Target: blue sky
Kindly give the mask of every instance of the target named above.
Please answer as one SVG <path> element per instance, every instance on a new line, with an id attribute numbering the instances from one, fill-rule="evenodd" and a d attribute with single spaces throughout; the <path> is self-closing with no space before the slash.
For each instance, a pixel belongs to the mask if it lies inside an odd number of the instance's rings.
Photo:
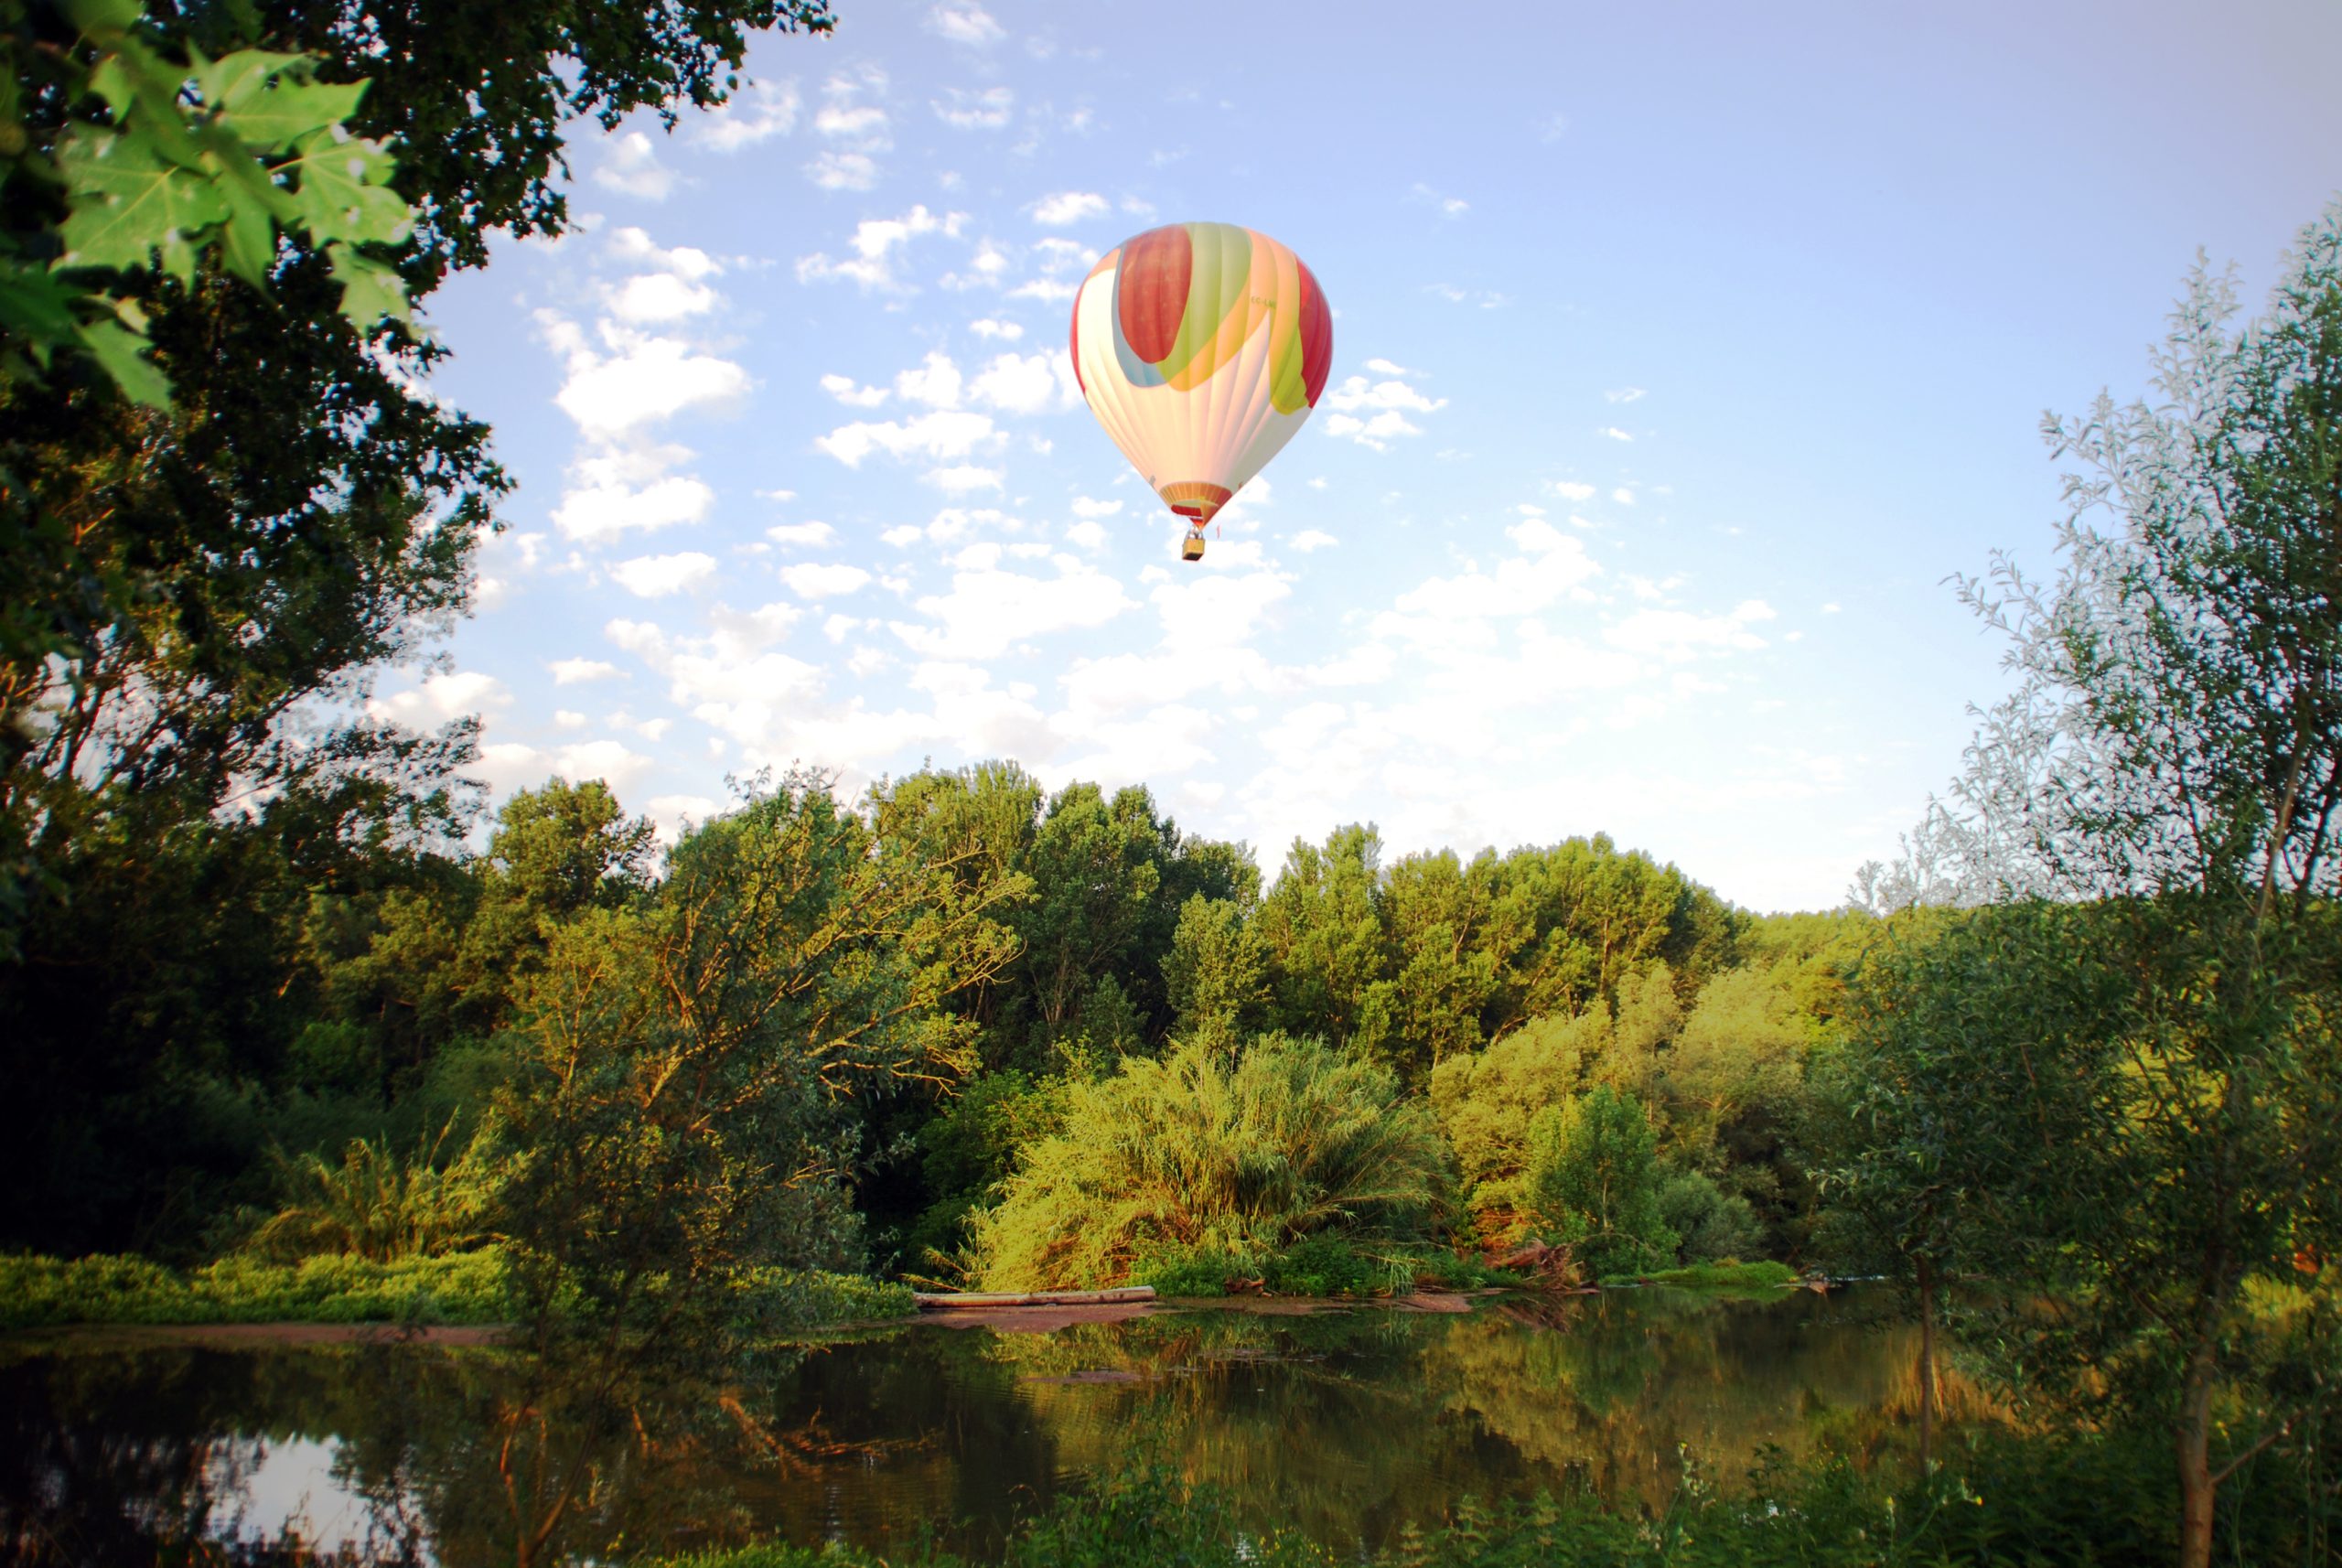
<path id="1" fill-rule="evenodd" d="M 2004 549 L 2047 567 L 2058 473 L 2036 431 L 2042 411 L 2142 391 L 2146 352 L 2199 245 L 2261 297 L 2289 239 L 2342 185 L 2342 9 L 2330 5 L 1656 7 L 839 3 L 834 37 L 762 38 L 734 107 L 574 140 L 575 233 L 511 245 L 433 297 L 427 319 L 456 353 L 434 390 L 491 424 L 518 489 L 483 553 L 481 606 L 432 666 L 385 677 L 375 704 L 417 723 L 478 711 L 497 795 L 553 774 L 604 778 L 668 830 L 725 806 L 727 777 L 800 761 L 868 779 L 1009 755 L 1049 782 L 1146 783 L 1185 829 L 1250 841 L 1272 876 L 1292 839 L 1372 820 L 1393 852 L 1538 843 L 1603 830 L 1757 909 L 1831 907 L 1953 771 L 1999 654 L 1942 583 Z M 1242 222 L 1284 240 L 1312 266 L 1337 314 L 1333 376 L 1310 424 L 1239 499 L 1199 569 L 1176 561 L 1177 531 L 1073 393 L 1064 349 L 1071 289 L 1101 252 L 1158 221 Z"/>

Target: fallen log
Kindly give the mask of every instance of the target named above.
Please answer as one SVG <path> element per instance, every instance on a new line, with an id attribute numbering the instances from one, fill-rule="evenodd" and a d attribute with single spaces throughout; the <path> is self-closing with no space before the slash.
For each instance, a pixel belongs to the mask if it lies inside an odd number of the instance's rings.
<path id="1" fill-rule="evenodd" d="M 962 1293 L 941 1294 L 913 1293 L 916 1307 L 924 1311 L 1007 1307 L 1114 1305 L 1151 1302 L 1156 1298 L 1154 1287 L 1142 1285 L 1094 1291 L 1058 1291 L 1029 1293 Z"/>

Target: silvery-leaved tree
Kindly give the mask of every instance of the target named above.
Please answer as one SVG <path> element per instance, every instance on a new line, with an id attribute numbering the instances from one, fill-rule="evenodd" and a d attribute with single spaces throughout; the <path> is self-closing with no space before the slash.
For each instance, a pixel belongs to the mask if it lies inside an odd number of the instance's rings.
<path id="1" fill-rule="evenodd" d="M 2333 1393 L 2337 1175 L 2342 1173 L 2336 1029 L 2342 945 L 2336 912 L 2342 751 L 2342 203 L 2303 231 L 2265 314 L 2242 327 L 2232 281 L 2198 263 L 2154 360 L 2155 403 L 2100 399 L 2084 417 L 2044 421 L 2056 453 L 2074 460 L 2055 577 L 2034 579 L 2004 556 L 1961 593 L 2005 638 L 2016 690 L 1981 718 L 1961 774 L 1888 870 L 1869 866 L 1856 896 L 1887 905 L 1974 905 L 1969 919 L 1879 958 L 1869 1017 L 1871 1174 L 1925 1168 L 1927 1183 L 1872 1183 L 1873 1196 L 1926 1204 L 1935 1262 L 1989 1262 L 2044 1287 L 2051 1310 L 2008 1313 L 2000 1326 L 2036 1386 L 2168 1422 L 2179 1466 L 2182 1563 L 2209 1562 L 2220 1485 L 2264 1453 L 2308 1455 L 2302 1434 Z"/>

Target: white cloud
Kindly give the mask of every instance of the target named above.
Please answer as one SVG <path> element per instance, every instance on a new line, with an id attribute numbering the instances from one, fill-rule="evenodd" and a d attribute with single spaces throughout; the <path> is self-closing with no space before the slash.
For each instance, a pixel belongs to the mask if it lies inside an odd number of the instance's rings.
<path id="1" fill-rule="evenodd" d="M 1351 375 L 1338 387 L 1327 391 L 1320 400 L 1320 406 L 1344 411 L 1367 408 L 1429 413 L 1445 406 L 1446 399 L 1431 400 L 1396 377 L 1371 383 L 1363 376 Z"/>
<path id="2" fill-rule="evenodd" d="M 654 201 L 663 200 L 674 185 L 675 174 L 660 164 L 656 147 L 646 134 L 637 131 L 626 133 L 611 143 L 609 154 L 595 169 L 593 177 L 596 184 L 623 194 Z"/>
<path id="3" fill-rule="evenodd" d="M 1617 504 L 1628 506 L 1635 504 L 1635 497 L 1632 491 L 1624 486 L 1611 489 L 1610 499 Z"/>
<path id="4" fill-rule="evenodd" d="M 613 291 L 608 300 L 612 315 L 630 323 L 666 322 L 708 312 L 721 298 L 709 285 L 690 282 L 669 272 L 635 275 Z"/>
<path id="5" fill-rule="evenodd" d="M 982 318 L 972 323 L 970 329 L 976 337 L 987 339 L 998 339 L 1014 342 L 1022 338 L 1025 329 L 1020 324 L 992 318 Z"/>
<path id="6" fill-rule="evenodd" d="M 999 655 L 1018 640 L 1068 629 L 1098 628 L 1135 607 L 1118 581 L 1070 557 L 1058 559 L 1058 576 L 1046 579 L 995 570 L 957 572 L 951 593 L 920 598 L 916 607 L 930 624 L 895 622 L 890 628 L 914 651 L 931 658 L 987 659 Z"/>
<path id="7" fill-rule="evenodd" d="M 1776 613 L 1764 600 L 1746 600 L 1726 615 L 1703 617 L 1688 611 L 1662 609 L 1638 610 L 1603 631 L 1604 639 L 1614 647 L 1671 662 L 1686 661 L 1703 652 L 1759 650 L 1767 643 L 1748 629 L 1750 625 L 1776 618 Z"/>
<path id="8" fill-rule="evenodd" d="M 779 574 L 785 585 L 800 597 L 817 600 L 856 592 L 869 583 L 872 575 L 863 569 L 850 564 L 809 563 L 790 566 Z"/>
<path id="9" fill-rule="evenodd" d="M 563 686 L 619 677 L 622 673 L 617 666 L 607 661 L 578 657 L 551 661 L 547 666 L 556 685 Z"/>
<path id="10" fill-rule="evenodd" d="M 538 784 L 550 776 L 558 776 L 575 783 L 600 778 L 623 800 L 641 780 L 651 768 L 651 759 L 615 740 L 579 741 L 547 750 L 509 743 L 482 747 L 482 772 L 499 791 Z"/>
<path id="11" fill-rule="evenodd" d="M 1124 510 L 1125 502 L 1119 499 L 1104 499 L 1081 495 L 1070 502 L 1070 509 L 1079 516 L 1090 519 L 1117 515 Z"/>
<path id="12" fill-rule="evenodd" d="M 980 489 L 1002 490 L 1004 486 L 1004 475 L 999 470 L 969 464 L 937 467 L 921 476 L 925 482 L 934 485 L 949 495 L 963 496 Z"/>
<path id="13" fill-rule="evenodd" d="M 791 132 L 802 104 L 794 81 L 773 83 L 751 82 L 739 89 L 725 103 L 692 117 L 693 139 L 718 152 L 730 152 Z"/>
<path id="14" fill-rule="evenodd" d="M 1391 377 L 1403 377 L 1413 372 L 1385 358 L 1375 358 L 1366 360 L 1366 369 L 1378 374 Z"/>
<path id="15" fill-rule="evenodd" d="M 823 375 L 818 384 L 841 403 L 853 407 L 870 408 L 883 404 L 890 395 L 887 388 L 873 386 L 860 386 L 850 377 L 833 373 Z"/>
<path id="16" fill-rule="evenodd" d="M 883 542 L 899 549 L 906 547 L 925 536 L 925 530 L 916 525 L 900 525 L 885 531 L 880 536 Z"/>
<path id="17" fill-rule="evenodd" d="M 1044 236 L 1035 243 L 1035 250 L 1039 254 L 1041 272 L 1055 275 L 1079 271 L 1086 274 L 1100 259 L 1101 252 L 1094 247 L 1060 236 Z"/>
<path id="18" fill-rule="evenodd" d="M 1045 278 L 1037 278 L 1026 282 L 1007 292 L 1004 297 L 1012 299 L 1029 298 L 1047 304 L 1063 303 L 1072 300 L 1080 290 L 1076 284 Z"/>
<path id="19" fill-rule="evenodd" d="M 927 24 L 929 29 L 951 41 L 972 46 L 987 46 L 1005 37 L 1004 29 L 988 13 L 970 0 L 945 0 L 930 10 Z"/>
<path id="20" fill-rule="evenodd" d="M 1090 219 L 1107 215 L 1112 209 L 1104 197 L 1095 193 L 1068 190 L 1049 195 L 1034 203 L 1029 209 L 1036 222 L 1046 227 L 1064 227 Z"/>
<path id="21" fill-rule="evenodd" d="M 931 109 L 940 120 L 958 130 L 997 129 L 1006 126 L 1013 115 L 1015 97 L 1013 91 L 1003 85 L 978 91 L 962 89 L 949 89 L 945 100 L 931 101 Z"/>
<path id="22" fill-rule="evenodd" d="M 1327 435 L 1348 438 L 1377 450 L 1387 450 L 1389 442 L 1400 436 L 1423 434 L 1421 428 L 1395 411 L 1386 411 L 1364 421 L 1351 414 L 1336 413 L 1327 417 L 1323 427 Z"/>
<path id="23" fill-rule="evenodd" d="M 1475 304 L 1485 309 L 1499 308 L 1511 302 L 1509 296 L 1495 291 L 1468 289 L 1444 283 L 1424 285 L 1426 291 L 1455 304 Z"/>
<path id="24" fill-rule="evenodd" d="M 714 574 L 717 564 L 712 556 L 695 551 L 668 554 L 641 556 L 613 564 L 609 568 L 610 576 L 622 586 L 638 596 L 655 597 L 670 596 L 706 580 Z"/>
<path id="25" fill-rule="evenodd" d="M 1413 187 L 1413 195 L 1415 199 L 1425 201 L 1438 208 L 1443 215 L 1451 219 L 1459 217 L 1468 210 L 1469 203 L 1462 199 L 1445 196 L 1425 184 L 1418 183 Z"/>
<path id="26" fill-rule="evenodd" d="M 1596 494 L 1596 486 L 1577 481 L 1550 480 L 1545 482 L 1544 489 L 1551 493 L 1571 502 L 1582 502 L 1591 499 Z"/>
<path id="27" fill-rule="evenodd" d="M 1434 577 L 1393 600 L 1393 611 L 1376 618 L 1378 635 L 1401 635 L 1417 642 L 1449 643 L 1486 639 L 1486 618 L 1529 615 L 1566 599 L 1582 600 L 1591 596 L 1585 585 L 1602 572 L 1577 539 L 1561 534 L 1541 520 L 1528 520 L 1509 532 L 1527 553 L 1503 561 L 1492 574 L 1474 570 L 1455 577 Z"/>
<path id="28" fill-rule="evenodd" d="M 797 524 L 778 525 L 766 530 L 766 536 L 775 542 L 790 546 L 819 546 L 833 543 L 836 537 L 835 531 L 826 521 L 813 521 Z"/>
<path id="29" fill-rule="evenodd" d="M 673 415 L 688 407 L 725 403 L 744 394 L 750 383 L 747 371 L 736 363 L 697 352 L 680 339 L 652 337 L 630 339 L 619 352 L 606 358 L 581 348 L 570 356 L 569 375 L 554 400 L 588 435 L 611 435 Z"/>
<path id="30" fill-rule="evenodd" d="M 704 252 L 694 247 L 682 246 L 670 249 L 660 248 L 644 229 L 628 225 L 611 231 L 608 247 L 612 253 L 627 260 L 639 262 L 693 282 L 722 271 L 721 265 Z"/>
<path id="31" fill-rule="evenodd" d="M 1647 394 L 1644 389 L 1638 387 L 1628 387 L 1606 391 L 1604 394 L 1606 401 L 1621 403 L 1637 402 Z"/>
<path id="32" fill-rule="evenodd" d="M 822 151 L 812 162 L 805 166 L 805 172 L 812 183 L 823 189 L 865 191 L 875 188 L 879 177 L 875 158 L 864 152 Z"/>
<path id="33" fill-rule="evenodd" d="M 956 238 L 966 220 L 965 212 L 935 213 L 920 203 L 897 219 L 864 220 L 856 227 L 852 241 L 854 258 L 835 263 L 825 252 L 800 258 L 796 270 L 800 283 L 843 279 L 855 282 L 865 290 L 891 290 L 901 286 L 892 271 L 896 252 L 907 248 L 910 240 L 935 233 Z"/>
<path id="34" fill-rule="evenodd" d="M 679 841 L 685 832 L 721 813 L 721 803 L 708 797 L 693 794 L 665 794 L 650 797 L 645 803 L 645 811 L 654 822 L 659 842 L 671 846 Z"/>
<path id="35" fill-rule="evenodd" d="M 819 134 L 836 139 L 852 139 L 866 146 L 884 138 L 889 124 L 887 113 L 876 105 L 832 102 L 819 111 L 815 116 L 814 128 Z"/>
<path id="36" fill-rule="evenodd" d="M 1317 529 L 1307 529 L 1297 534 L 1289 542 L 1292 548 L 1305 553 L 1322 548 L 1337 545 L 1338 542 L 1337 537 Z"/>
<path id="37" fill-rule="evenodd" d="M 1634 438 L 1631 433 L 1614 425 L 1603 427 L 1596 433 L 1608 438 L 1622 442 L 1632 442 Z"/>
<path id="38" fill-rule="evenodd" d="M 502 707 L 510 702 L 510 694 L 500 679 L 480 671 L 451 671 L 432 675 L 414 688 L 368 702 L 367 710 L 371 717 L 405 724 L 435 725 L 491 708 Z"/>
<path id="39" fill-rule="evenodd" d="M 1044 411 L 1061 395 L 1052 355 L 1038 352 L 1023 357 L 1012 352 L 996 356 L 975 379 L 969 389 L 975 401 L 1013 413 L 1034 414 Z"/>
<path id="40" fill-rule="evenodd" d="M 1095 550 L 1103 546 L 1108 537 L 1107 531 L 1094 520 L 1086 518 L 1067 527 L 1064 532 L 1068 541 L 1085 550 Z"/>
<path id="41" fill-rule="evenodd" d="M 669 476 L 635 489 L 615 471 L 623 464 L 590 459 L 579 466 L 579 472 L 599 476 L 565 493 L 553 519 L 564 537 L 579 542 L 598 542 L 616 539 L 631 528 L 646 531 L 704 521 L 714 503 L 714 491 L 700 479 L 687 476 Z"/>
<path id="42" fill-rule="evenodd" d="M 905 422 L 854 422 L 815 440 L 816 448 L 855 469 L 873 451 L 883 451 L 898 458 L 918 455 L 934 460 L 964 457 L 995 435 L 994 423 L 989 415 L 965 411 L 936 411 Z"/>
<path id="43" fill-rule="evenodd" d="M 940 350 L 929 350 L 919 366 L 898 372 L 894 388 L 902 398 L 938 409 L 955 409 L 960 402 L 964 379 L 953 360 Z"/>

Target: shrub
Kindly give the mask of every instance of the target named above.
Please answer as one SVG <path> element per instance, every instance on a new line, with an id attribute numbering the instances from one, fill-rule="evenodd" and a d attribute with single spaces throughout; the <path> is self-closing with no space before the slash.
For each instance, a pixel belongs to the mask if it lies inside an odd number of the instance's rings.
<path id="1" fill-rule="evenodd" d="M 1723 1193 L 1710 1177 L 1700 1172 L 1681 1172 L 1666 1177 L 1658 1188 L 1657 1202 L 1661 1220 L 1680 1237 L 1680 1255 L 1684 1262 L 1693 1264 L 1748 1257 L 1763 1249 L 1763 1226 L 1746 1197 Z"/>
<path id="2" fill-rule="evenodd" d="M 1133 1283 L 1150 1285 L 1163 1297 L 1218 1297 L 1225 1294 L 1227 1282 L 1232 1278 L 1252 1278 L 1258 1271 L 1253 1261 L 1239 1258 L 1212 1247 L 1193 1248 L 1174 1246 L 1141 1252 L 1133 1262 L 1130 1276 Z"/>
<path id="3" fill-rule="evenodd" d="M 821 1271 L 765 1268 L 753 1271 L 742 1280 L 741 1289 L 747 1306 L 746 1327 L 756 1333 L 771 1337 L 805 1329 L 908 1316 L 917 1310 L 910 1285 Z"/>
<path id="4" fill-rule="evenodd" d="M 1183 1044 L 1162 1060 L 1127 1059 L 1113 1078 L 1069 1084 L 1059 1131 L 1028 1148 L 999 1206 L 974 1218 L 972 1251 L 985 1288 L 1018 1290 L 1121 1283 L 1142 1257 L 1177 1248 L 1264 1259 L 1319 1232 L 1387 1244 L 1426 1240 L 1451 1190 L 1445 1153 L 1426 1107 L 1404 1099 L 1391 1072 L 1323 1045 L 1271 1035 L 1255 1038 L 1230 1058 L 1197 1042 Z"/>
<path id="5" fill-rule="evenodd" d="M 351 1139 L 338 1167 L 308 1153 L 294 1158 L 274 1155 L 287 1205 L 255 1231 L 250 1245 L 262 1256 L 282 1261 L 319 1253 L 347 1253 L 381 1262 L 459 1251 L 483 1241 L 496 1180 L 485 1150 L 490 1133 L 485 1128 L 460 1155 L 442 1166 L 438 1156 L 456 1122 L 451 1117 L 436 1135 L 404 1160 L 385 1142 Z"/>
<path id="6" fill-rule="evenodd" d="M 1362 1255 L 1338 1239 L 1322 1235 L 1306 1239 L 1268 1261 L 1262 1274 L 1264 1287 L 1274 1294 L 1313 1296 L 1366 1296 L 1390 1285 L 1391 1272 L 1386 1263 Z M 1413 1273 L 1409 1269 L 1406 1282 L 1412 1286 Z"/>

